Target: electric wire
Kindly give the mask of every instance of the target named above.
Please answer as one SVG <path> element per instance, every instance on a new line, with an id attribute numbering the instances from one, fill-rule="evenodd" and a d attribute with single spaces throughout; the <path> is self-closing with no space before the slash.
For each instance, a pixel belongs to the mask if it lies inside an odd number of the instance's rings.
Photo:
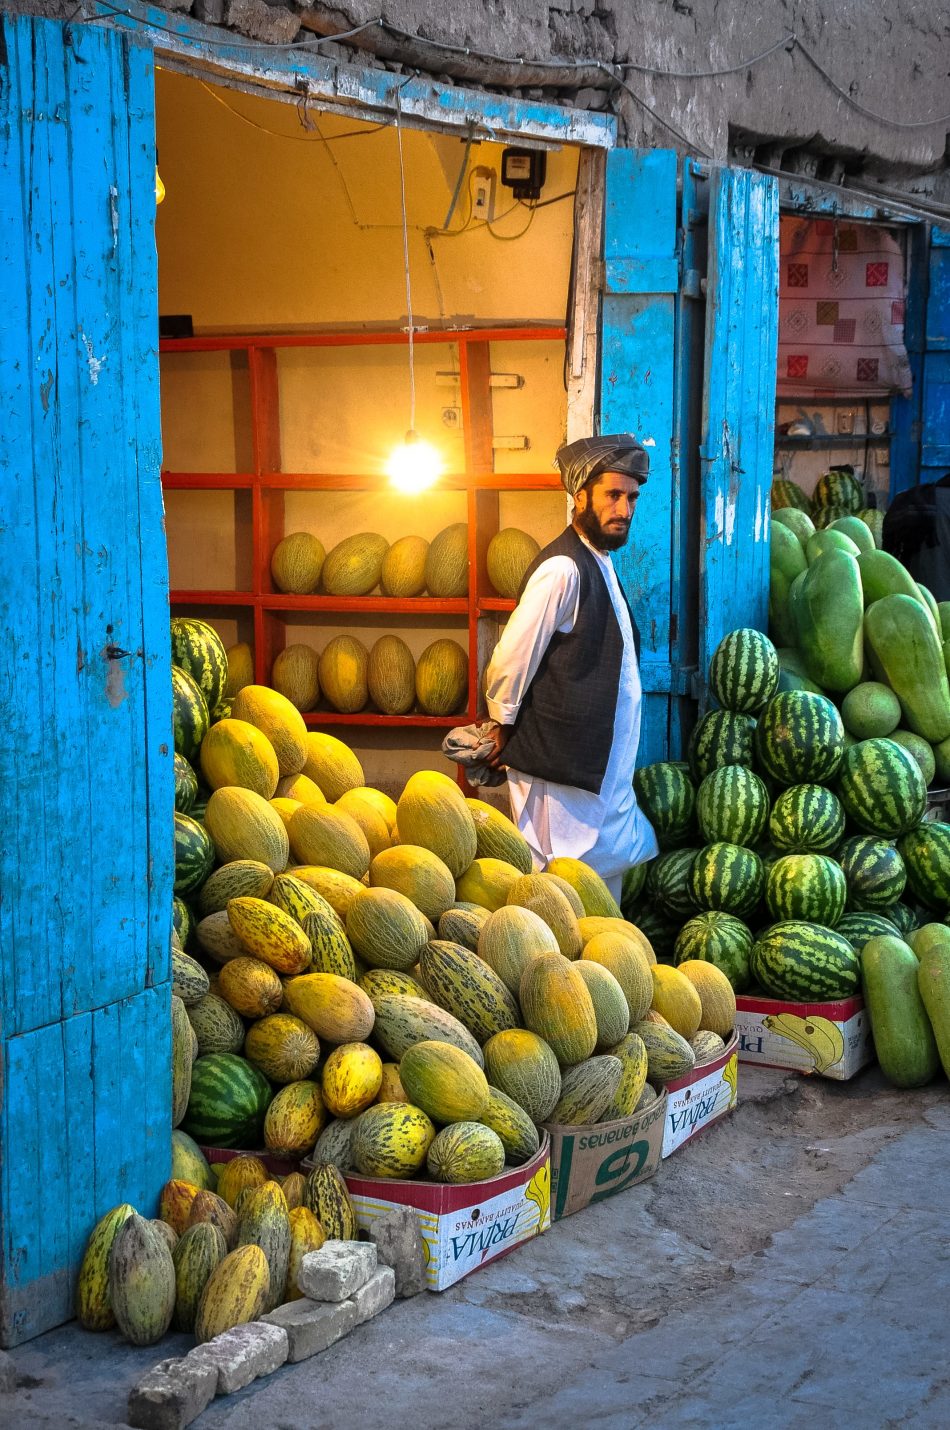
<path id="1" fill-rule="evenodd" d="M 271 129 L 246 115 L 217 92 L 213 86 L 203 80 L 199 80 L 200 86 L 218 103 L 245 124 L 272 137 L 313 144 L 318 143 L 329 145 L 344 139 L 357 138 L 393 128 L 389 122 L 383 122 L 357 130 L 350 130 L 336 135 L 324 136 L 316 123 L 312 122 L 313 136 L 284 133 Z"/>
<path id="2" fill-rule="evenodd" d="M 414 331 L 408 234 L 407 208 L 401 118 L 401 86 L 395 91 L 395 125 L 398 151 L 402 228 L 408 325 L 408 352 L 410 395 L 410 416 L 409 431 L 415 431 L 415 384 L 414 361 Z"/>

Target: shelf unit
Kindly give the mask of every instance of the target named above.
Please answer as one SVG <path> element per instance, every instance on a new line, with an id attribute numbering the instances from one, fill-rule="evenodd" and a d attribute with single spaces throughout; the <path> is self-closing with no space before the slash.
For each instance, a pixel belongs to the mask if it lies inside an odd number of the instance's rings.
<path id="1" fill-rule="evenodd" d="M 467 709 L 445 717 L 414 713 L 397 717 L 368 709 L 351 715 L 324 709 L 304 713 L 309 727 L 351 726 L 403 728 L 450 727 L 476 719 L 479 702 L 479 622 L 511 611 L 515 603 L 492 592 L 486 575 L 487 546 L 499 527 L 499 497 L 502 492 L 557 491 L 561 484 L 555 472 L 508 475 L 493 472 L 491 343 L 565 342 L 567 330 L 560 325 L 415 331 L 414 343 L 457 345 L 465 470 L 440 477 L 439 489 L 466 493 L 469 552 L 469 595 L 455 599 L 290 595 L 274 590 L 270 572 L 271 552 L 284 534 L 284 492 L 388 492 L 388 479 L 380 474 L 286 472 L 282 469 L 278 353 L 281 348 L 321 348 L 407 345 L 409 335 L 402 330 L 204 336 L 160 340 L 161 354 L 229 352 L 247 364 L 251 469 L 237 472 L 162 471 L 163 486 L 170 491 L 242 491 L 250 494 L 251 590 L 172 589 L 171 606 L 196 613 L 222 608 L 251 614 L 256 682 L 268 683 L 273 660 L 284 644 L 283 613 L 457 617 L 467 628 L 469 669 Z"/>

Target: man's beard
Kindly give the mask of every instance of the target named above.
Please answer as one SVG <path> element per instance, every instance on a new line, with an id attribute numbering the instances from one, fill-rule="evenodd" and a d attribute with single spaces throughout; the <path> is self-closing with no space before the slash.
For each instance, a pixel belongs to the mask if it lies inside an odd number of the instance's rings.
<path id="1" fill-rule="evenodd" d="M 595 514 L 589 507 L 582 511 L 575 511 L 574 522 L 591 544 L 601 551 L 612 551 L 620 549 L 626 544 L 629 534 L 629 522 L 622 533 L 606 532 Z"/>

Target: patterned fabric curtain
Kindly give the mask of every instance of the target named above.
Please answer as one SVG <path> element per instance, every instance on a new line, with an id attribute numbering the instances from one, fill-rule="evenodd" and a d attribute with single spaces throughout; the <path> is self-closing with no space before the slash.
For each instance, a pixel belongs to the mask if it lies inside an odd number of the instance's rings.
<path id="1" fill-rule="evenodd" d="M 841 220 L 782 217 L 780 241 L 780 318 L 778 388 L 780 394 L 831 393 L 858 397 L 911 392 L 911 374 L 904 343 L 905 280 L 903 247 L 897 234 L 882 227 Z"/>

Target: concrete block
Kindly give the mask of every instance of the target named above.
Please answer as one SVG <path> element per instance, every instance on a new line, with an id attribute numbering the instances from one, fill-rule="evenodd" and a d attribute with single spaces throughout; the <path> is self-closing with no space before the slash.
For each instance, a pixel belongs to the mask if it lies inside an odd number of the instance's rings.
<path id="1" fill-rule="evenodd" d="M 293 41 L 300 27 L 297 14 L 287 9 L 273 7 L 260 0 L 226 0 L 225 23 L 248 37 L 267 43 L 283 45 Z"/>
<path id="2" fill-rule="evenodd" d="M 0 1351 L 0 1393 L 12 1393 L 16 1388 L 16 1374 L 15 1365 L 11 1356 L 5 1351 Z"/>
<path id="3" fill-rule="evenodd" d="M 370 1235 L 376 1246 L 378 1263 L 392 1268 L 395 1274 L 395 1294 L 399 1299 L 414 1296 L 426 1289 L 425 1248 L 415 1212 L 409 1208 L 399 1208 L 383 1212 L 374 1219 Z"/>
<path id="4" fill-rule="evenodd" d="M 288 1359 L 289 1343 L 287 1335 L 280 1327 L 254 1322 L 236 1326 L 190 1352 L 185 1360 L 215 1367 L 217 1374 L 217 1394 L 230 1394 L 243 1388 L 257 1378 L 268 1375 L 280 1367 Z"/>
<path id="5" fill-rule="evenodd" d="M 360 1288 L 351 1299 L 356 1309 L 358 1325 L 370 1319 L 391 1305 L 395 1298 L 395 1274 L 392 1268 L 383 1266 L 379 1268 L 365 1285 Z"/>
<path id="6" fill-rule="evenodd" d="M 298 1289 L 313 1301 L 338 1302 L 350 1297 L 371 1278 L 377 1268 L 377 1250 L 375 1244 L 329 1239 L 319 1250 L 306 1253 L 302 1259 L 298 1275 Z"/>
<path id="7" fill-rule="evenodd" d="M 138 1430 L 182 1430 L 200 1415 L 215 1397 L 218 1383 L 217 1367 L 194 1361 L 189 1357 L 168 1359 L 156 1364 L 138 1381 L 128 1396 L 127 1423 Z"/>
<path id="8" fill-rule="evenodd" d="M 267 1325 L 282 1328 L 288 1339 L 288 1361 L 295 1364 L 327 1349 L 357 1325 L 357 1307 L 352 1299 L 339 1302 L 317 1302 L 304 1298 L 281 1305 L 262 1319 Z"/>

